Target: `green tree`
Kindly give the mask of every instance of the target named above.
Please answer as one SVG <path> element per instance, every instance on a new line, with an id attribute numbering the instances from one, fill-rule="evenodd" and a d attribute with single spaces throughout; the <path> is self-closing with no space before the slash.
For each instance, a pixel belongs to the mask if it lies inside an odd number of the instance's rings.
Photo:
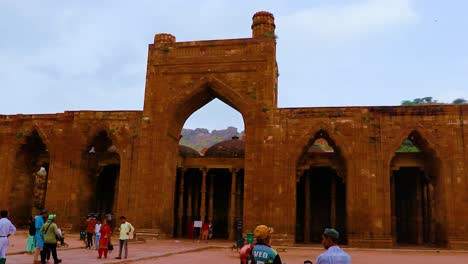
<path id="1" fill-rule="evenodd" d="M 456 99 L 451 103 L 454 104 L 468 104 L 468 101 L 466 99 L 462 98 L 458 98 Z"/>
<path id="2" fill-rule="evenodd" d="M 401 105 L 404 106 L 412 106 L 421 104 L 425 104 L 438 103 L 438 101 L 437 100 L 433 100 L 433 97 L 425 97 L 421 98 L 416 98 L 411 101 L 409 100 L 405 100 L 401 102 Z"/>
<path id="3" fill-rule="evenodd" d="M 409 139 L 405 139 L 400 146 L 396 152 L 420 152 L 420 149 L 412 143 Z"/>

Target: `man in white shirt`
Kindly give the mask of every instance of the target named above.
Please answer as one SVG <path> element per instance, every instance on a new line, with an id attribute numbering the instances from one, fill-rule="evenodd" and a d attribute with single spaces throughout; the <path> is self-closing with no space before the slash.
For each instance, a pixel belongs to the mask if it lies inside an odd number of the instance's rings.
<path id="1" fill-rule="evenodd" d="M 119 256 L 115 258 L 117 259 L 121 259 L 122 257 L 122 250 L 123 248 L 125 252 L 123 258 L 126 259 L 128 254 L 128 240 L 133 233 L 135 229 L 134 228 L 130 223 L 126 221 L 126 217 L 125 216 L 121 216 L 120 218 L 121 224 L 119 229 L 120 233 L 119 240 Z"/>
<path id="2" fill-rule="evenodd" d="M 9 244 L 9 240 L 8 237 L 16 232 L 16 228 L 15 227 L 7 217 L 8 215 L 8 211 L 3 211 L 3 209 L 0 213 L 1 218 L 0 221 L 0 264 L 5 264 L 6 262 L 6 251 Z"/>
<path id="3" fill-rule="evenodd" d="M 95 247 L 97 251 L 99 248 L 99 240 L 101 236 L 100 230 L 101 226 L 101 222 L 100 219 L 97 219 L 97 222 L 95 226 Z"/>
<path id="4" fill-rule="evenodd" d="M 318 256 L 316 260 L 316 264 L 351 264 L 351 258 L 346 252 L 341 249 L 338 245 L 339 232 L 334 229 L 330 228 L 326 228 L 322 236 L 322 244 L 327 251 Z"/>

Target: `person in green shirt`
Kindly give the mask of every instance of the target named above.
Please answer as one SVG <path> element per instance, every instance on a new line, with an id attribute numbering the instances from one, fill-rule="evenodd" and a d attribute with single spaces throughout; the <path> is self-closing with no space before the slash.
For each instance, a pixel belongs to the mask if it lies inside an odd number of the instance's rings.
<path id="1" fill-rule="evenodd" d="M 44 249 L 41 253 L 41 263 L 44 264 L 46 263 L 46 256 L 49 251 L 51 252 L 54 260 L 54 264 L 62 263 L 62 260 L 57 257 L 57 249 L 56 251 L 57 243 L 57 238 L 62 239 L 62 235 L 59 233 L 58 228 L 55 222 L 56 214 L 49 214 L 47 222 L 40 228 L 40 233 L 44 240 Z"/>

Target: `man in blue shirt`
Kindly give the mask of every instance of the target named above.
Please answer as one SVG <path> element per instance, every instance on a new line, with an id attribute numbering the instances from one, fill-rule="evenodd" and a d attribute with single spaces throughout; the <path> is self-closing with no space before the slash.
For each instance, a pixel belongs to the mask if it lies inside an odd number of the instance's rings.
<path id="1" fill-rule="evenodd" d="M 341 249 L 338 245 L 339 232 L 334 229 L 330 228 L 326 228 L 322 236 L 322 244 L 327 251 L 318 256 L 316 260 L 316 264 L 351 264 L 351 258 L 346 252 Z"/>
<path id="2" fill-rule="evenodd" d="M 40 211 L 40 215 L 37 215 L 34 220 L 35 226 L 35 231 L 36 249 L 34 257 L 35 264 L 38 260 L 39 254 L 41 254 L 41 258 L 42 258 L 42 254 L 41 253 L 43 250 L 44 245 L 44 241 L 40 234 L 40 231 L 44 223 L 48 216 L 48 211 L 44 209 Z"/>

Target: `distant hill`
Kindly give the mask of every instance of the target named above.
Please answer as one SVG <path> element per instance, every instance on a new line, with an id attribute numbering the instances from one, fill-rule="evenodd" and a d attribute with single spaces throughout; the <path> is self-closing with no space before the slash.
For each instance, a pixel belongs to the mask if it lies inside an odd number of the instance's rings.
<path id="1" fill-rule="evenodd" d="M 227 129 L 219 130 L 214 130 L 210 132 L 209 130 L 204 128 L 188 129 L 183 128 L 182 133 L 182 137 L 179 144 L 190 147 L 198 151 L 200 151 L 205 148 L 207 148 L 219 142 L 231 139 L 233 136 L 237 136 L 241 137 L 243 133 L 239 133 L 237 127 L 228 127 Z"/>

